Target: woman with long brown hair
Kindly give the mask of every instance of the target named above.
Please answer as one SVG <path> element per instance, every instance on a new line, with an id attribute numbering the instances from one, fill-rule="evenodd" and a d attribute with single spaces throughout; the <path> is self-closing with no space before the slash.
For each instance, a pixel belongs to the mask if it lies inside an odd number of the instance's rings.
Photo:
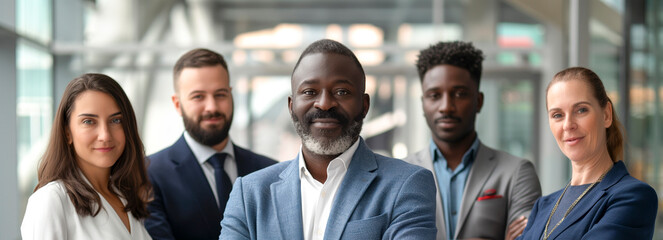
<path id="1" fill-rule="evenodd" d="M 601 80 L 594 72 L 585 68 L 576 67 L 566 69 L 556 74 L 546 90 L 547 113 L 550 127 L 560 149 L 571 162 L 572 172 L 571 180 L 564 189 L 540 198 L 535 204 L 521 239 L 652 239 L 658 200 L 655 190 L 648 185 L 630 176 L 623 162 L 623 137 L 620 124 L 611 101 L 607 95 Z"/>
<path id="2" fill-rule="evenodd" d="M 144 149 L 138 133 L 135 114 L 129 100 L 119 84 L 111 78 L 102 74 L 85 74 L 70 82 L 66 88 L 56 114 L 47 149 L 41 160 L 38 172 L 39 182 L 29 200 L 21 229 L 22 239 L 151 239 L 141 222 L 148 214 L 146 205 L 151 189 L 146 173 Z"/>

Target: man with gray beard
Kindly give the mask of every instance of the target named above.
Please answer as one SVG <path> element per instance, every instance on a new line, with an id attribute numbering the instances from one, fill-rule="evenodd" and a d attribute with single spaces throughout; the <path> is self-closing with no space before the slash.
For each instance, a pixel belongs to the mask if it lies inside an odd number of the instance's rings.
<path id="1" fill-rule="evenodd" d="M 173 145 L 149 157 L 148 175 L 153 187 L 153 199 L 148 205 L 149 216 L 145 221 L 145 227 L 153 239 L 217 239 L 220 232 L 220 223 L 233 182 L 238 176 L 242 176 L 275 163 L 275 161 L 242 148 L 233 143 L 228 134 L 233 118 L 233 98 L 226 62 L 220 54 L 207 49 L 194 49 L 184 54 L 175 64 L 173 77 L 175 93 L 171 98 L 175 108 L 181 116 L 186 130 Z"/>
<path id="2" fill-rule="evenodd" d="M 369 96 L 365 92 L 365 75 L 361 65 L 353 53 L 343 45 L 333 40 L 319 40 L 308 46 L 300 57 L 292 73 L 292 94 L 288 98 L 288 106 L 296 131 L 303 141 L 298 156 L 293 160 L 277 164 L 237 179 L 235 183 L 221 224 L 222 228 L 220 239 L 430 239 L 435 239 L 435 185 L 431 171 L 401 161 L 376 154 L 369 149 L 359 134 L 370 104 Z"/>

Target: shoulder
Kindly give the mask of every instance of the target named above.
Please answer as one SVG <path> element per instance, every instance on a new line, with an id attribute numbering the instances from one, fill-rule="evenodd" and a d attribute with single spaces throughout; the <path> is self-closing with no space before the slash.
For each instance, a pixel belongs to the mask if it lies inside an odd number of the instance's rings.
<path id="1" fill-rule="evenodd" d="M 61 181 L 54 181 L 47 184 L 40 188 L 31 195 L 29 199 L 30 202 L 37 202 L 41 203 L 57 201 L 62 202 L 66 201 L 68 197 L 67 194 L 66 188 Z"/>
<path id="2" fill-rule="evenodd" d="M 406 163 L 416 164 L 423 161 L 424 159 L 429 158 L 430 160 L 430 150 L 427 148 L 425 148 L 415 153 L 410 155 L 403 159 L 403 161 L 408 162 Z"/>
<path id="3" fill-rule="evenodd" d="M 654 189 L 649 185 L 627 174 L 607 190 L 608 194 L 610 198 L 615 200 L 636 201 L 640 203 L 647 204 L 657 204 L 658 198 L 656 193 Z"/>
<path id="4" fill-rule="evenodd" d="M 29 197 L 26 209 L 26 217 L 30 215 L 62 215 L 66 207 L 71 203 L 67 194 L 66 188 L 62 182 L 58 181 L 53 181 L 40 188 Z"/>
<path id="5" fill-rule="evenodd" d="M 379 176 L 385 176 L 383 177 L 393 180 L 387 182 L 393 182 L 396 184 L 403 183 L 408 180 L 415 179 L 419 179 L 415 181 L 421 181 L 424 179 L 430 178 L 431 182 L 434 182 L 432 172 L 420 166 L 406 162 L 403 160 L 388 157 L 377 154 L 374 154 L 377 162 L 378 168 L 377 172 Z"/>
<path id="6" fill-rule="evenodd" d="M 255 164 L 259 165 L 264 167 L 267 166 L 277 163 L 275 160 L 260 154 L 254 152 L 236 145 L 233 143 L 235 154 L 238 158 L 247 159 L 249 159 L 255 162 Z"/>
<path id="7" fill-rule="evenodd" d="M 497 161 L 494 167 L 504 174 L 512 175 L 518 172 L 528 172 L 532 174 L 536 174 L 535 172 L 533 163 L 530 161 L 521 157 L 516 156 L 504 151 L 494 149 L 485 145 L 481 144 L 477 154 L 477 158 L 485 158 L 477 161 L 489 160 L 490 161 Z"/>
<path id="8" fill-rule="evenodd" d="M 262 169 L 258 170 L 247 175 L 242 178 L 242 185 L 258 185 L 267 184 L 278 181 L 282 172 L 291 164 L 296 164 L 296 162 L 292 162 L 295 160 L 291 160 L 289 161 L 281 162 Z"/>

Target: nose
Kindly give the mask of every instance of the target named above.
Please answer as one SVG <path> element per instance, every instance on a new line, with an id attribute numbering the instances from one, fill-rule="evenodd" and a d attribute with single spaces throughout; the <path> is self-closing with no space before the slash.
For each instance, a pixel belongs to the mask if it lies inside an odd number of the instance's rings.
<path id="1" fill-rule="evenodd" d="M 213 96 L 211 96 L 205 98 L 205 103 L 204 111 L 207 112 L 217 112 L 218 108 L 218 104 L 216 100 Z"/>
<path id="2" fill-rule="evenodd" d="M 326 111 L 337 106 L 338 104 L 332 93 L 328 91 L 322 91 L 319 95 L 317 100 L 315 101 L 314 106 L 315 107 L 321 110 Z"/>
<path id="3" fill-rule="evenodd" d="M 577 125 L 574 118 L 571 116 L 567 117 L 566 117 L 563 124 L 563 128 L 566 132 L 567 131 L 573 130 L 577 128 Z"/>
<path id="4" fill-rule="evenodd" d="M 455 111 L 455 103 L 453 99 L 450 95 L 451 94 L 443 94 L 440 99 L 439 104 L 438 111 L 442 113 L 450 113 Z"/>
<path id="5" fill-rule="evenodd" d="M 105 142 L 109 141 L 111 140 L 111 136 L 110 127 L 108 123 L 104 123 L 106 124 L 99 124 L 98 135 L 98 141 Z"/>

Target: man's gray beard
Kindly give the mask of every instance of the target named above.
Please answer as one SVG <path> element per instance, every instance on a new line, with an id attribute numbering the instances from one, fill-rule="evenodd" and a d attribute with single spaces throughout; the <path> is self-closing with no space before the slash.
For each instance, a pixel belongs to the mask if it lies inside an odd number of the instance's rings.
<path id="1" fill-rule="evenodd" d="M 339 155 L 351 147 L 354 142 L 358 137 L 362 127 L 362 121 L 352 121 L 347 131 L 342 134 L 338 139 L 315 139 L 310 132 L 301 125 L 300 121 L 293 118 L 293 122 L 296 130 L 302 141 L 303 146 L 313 153 L 320 155 Z"/>

